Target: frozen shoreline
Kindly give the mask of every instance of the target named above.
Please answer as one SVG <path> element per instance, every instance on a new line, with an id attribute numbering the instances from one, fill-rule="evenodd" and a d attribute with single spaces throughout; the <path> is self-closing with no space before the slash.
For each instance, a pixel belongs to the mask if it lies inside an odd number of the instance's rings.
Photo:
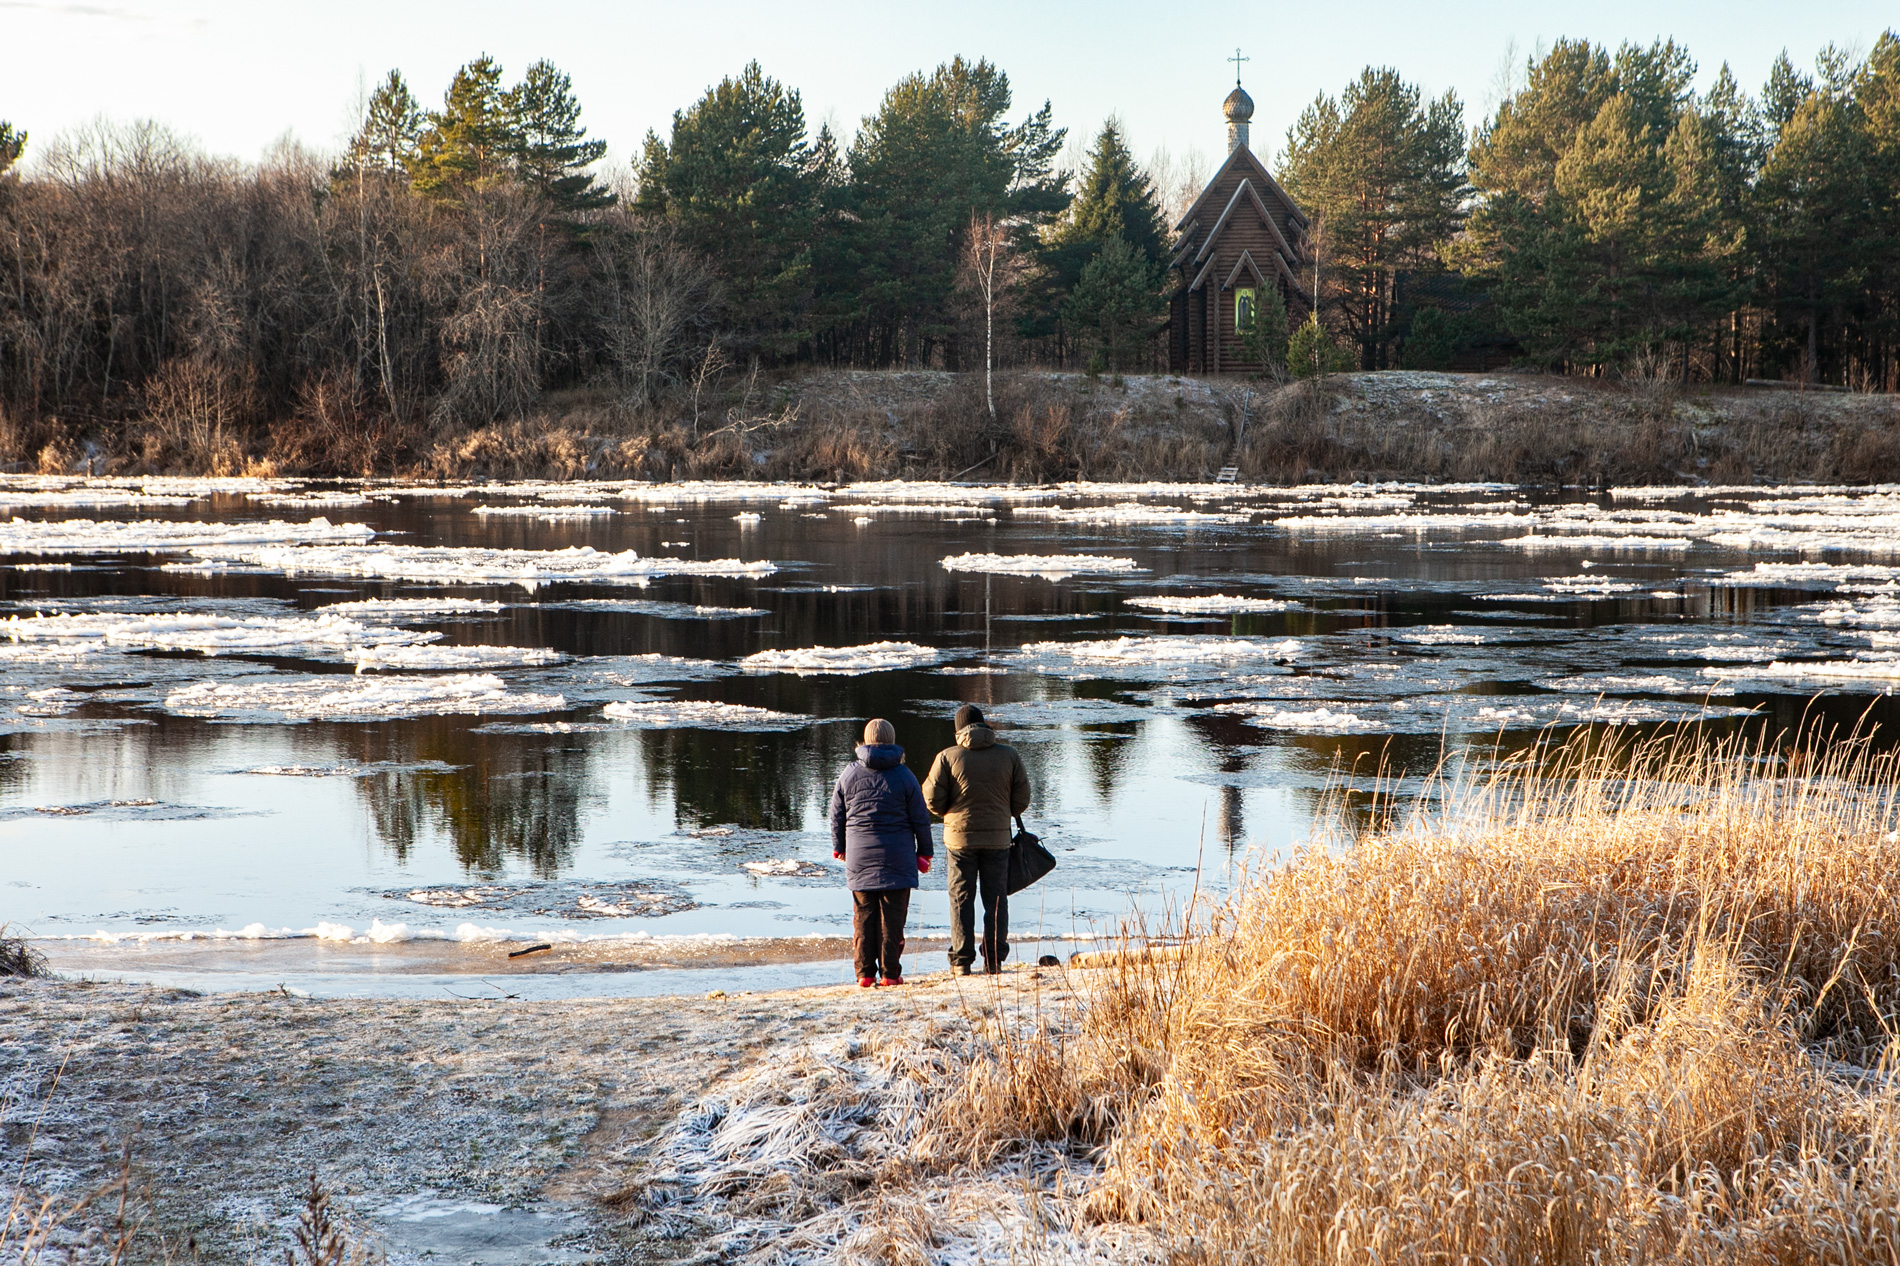
<path id="1" fill-rule="evenodd" d="M 546 1234 L 490 1261 L 668 1262 L 693 1256 L 716 1238 L 746 1244 L 786 1222 L 694 1187 L 662 1207 L 631 1197 L 663 1169 L 678 1192 L 682 1169 L 713 1162 L 678 1155 L 712 1102 L 739 1111 L 768 1091 L 773 1104 L 815 1103 L 843 1088 L 889 1087 L 903 1065 L 968 1035 L 971 1017 L 1029 997 L 1053 1005 L 1066 998 L 1060 972 L 1017 969 L 998 979 L 919 976 L 903 989 L 866 991 L 850 986 L 719 996 L 577 1000 L 320 1000 L 281 994 L 201 995 L 136 986 L 59 981 L 0 981 L 0 1111 L 14 1140 L 39 1123 L 23 1173 L 28 1196 L 67 1202 L 115 1178 L 124 1154 L 146 1227 L 148 1258 L 160 1236 L 175 1246 L 189 1237 L 205 1262 L 261 1261 L 281 1254 L 313 1172 L 345 1208 L 356 1233 L 401 1264 L 444 1249 L 443 1236 L 490 1234 L 505 1224 Z M 832 1246 L 873 1212 L 862 1199 L 805 1220 L 837 1231 Z M 995 1209 L 948 1233 L 992 1246 L 1013 1224 Z M 817 1246 L 778 1260 L 827 1261 L 832 1254 Z M 1020 1202 L 1008 1187 L 977 1180 L 997 1200 Z M 65 1240 L 89 1261 L 81 1224 Z"/>

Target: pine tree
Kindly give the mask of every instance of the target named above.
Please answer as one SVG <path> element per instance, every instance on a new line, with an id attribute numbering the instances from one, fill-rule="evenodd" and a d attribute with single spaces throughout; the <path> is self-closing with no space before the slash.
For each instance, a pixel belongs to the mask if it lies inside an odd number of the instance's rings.
<path id="1" fill-rule="evenodd" d="M 510 164 L 520 145 L 506 91 L 501 86 L 503 72 L 501 66 L 485 54 L 456 71 L 441 109 L 426 116 L 426 130 L 421 135 L 412 167 L 412 180 L 417 191 L 436 197 L 455 197 L 472 188 L 479 189 L 506 175 Z"/>
<path id="2" fill-rule="evenodd" d="M 611 205 L 615 195 L 600 187 L 585 169 L 600 159 L 607 147 L 605 140 L 586 140 L 586 129 L 579 124 L 580 106 L 573 96 L 570 77 L 544 59 L 529 67 L 523 81 L 507 94 L 504 103 L 510 115 L 514 146 L 513 157 L 520 180 L 541 192 L 561 213 L 570 214 Z"/>
<path id="3" fill-rule="evenodd" d="M 728 283 L 738 333 L 771 354 L 788 354 L 811 335 L 805 320 L 811 287 L 812 245 L 818 210 L 822 168 L 835 150 L 826 133 L 822 152 L 807 142 L 801 97 L 769 77 L 756 62 L 710 89 L 691 108 L 675 113 L 668 142 L 649 132 L 640 167 L 636 210 L 669 218 L 687 242 L 714 259 Z"/>
<path id="4" fill-rule="evenodd" d="M 389 174 L 406 173 L 416 158 L 424 121 L 423 114 L 400 72 L 392 69 L 370 96 L 361 126 L 349 144 L 347 153 L 353 166 Z"/>
<path id="5" fill-rule="evenodd" d="M 0 174 L 3 174 L 17 162 L 25 147 L 28 134 L 23 130 L 16 130 L 8 121 L 0 120 Z"/>
<path id="6" fill-rule="evenodd" d="M 1399 328 L 1393 319 L 1400 273 L 1436 272 L 1441 266 L 1441 253 L 1462 222 L 1464 193 L 1462 106 L 1452 93 L 1428 104 L 1417 87 L 1404 83 L 1395 71 L 1368 67 L 1337 101 L 1323 95 L 1309 106 L 1290 130 L 1280 176 L 1290 193 L 1325 226 L 1327 281 L 1337 318 L 1359 347 L 1363 368 L 1383 368 Z"/>

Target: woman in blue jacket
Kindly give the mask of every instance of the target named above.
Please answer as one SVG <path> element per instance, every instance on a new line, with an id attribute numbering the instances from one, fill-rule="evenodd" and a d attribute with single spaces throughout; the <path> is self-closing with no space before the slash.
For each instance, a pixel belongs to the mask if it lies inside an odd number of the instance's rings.
<path id="1" fill-rule="evenodd" d="M 885 719 L 868 721 L 855 761 L 840 774 L 831 797 L 829 816 L 834 858 L 845 861 L 847 884 L 853 899 L 853 946 L 855 967 L 860 987 L 902 985 L 901 957 L 910 896 L 920 873 L 928 873 L 933 852 L 930 818 L 917 777 L 903 764 L 904 750 L 895 744 L 895 728 Z"/>

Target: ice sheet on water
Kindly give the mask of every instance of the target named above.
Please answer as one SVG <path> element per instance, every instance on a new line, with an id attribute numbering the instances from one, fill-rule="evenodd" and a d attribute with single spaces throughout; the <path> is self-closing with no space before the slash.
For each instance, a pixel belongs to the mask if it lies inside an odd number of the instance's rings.
<path id="1" fill-rule="evenodd" d="M 474 728 L 471 732 L 482 734 L 512 734 L 563 735 L 605 732 L 617 728 L 606 723 L 588 722 L 491 722 Z"/>
<path id="2" fill-rule="evenodd" d="M 1763 640 L 1760 635 L 1752 633 L 1714 633 L 1702 630 L 1689 630 L 1678 632 L 1643 634 L 1642 641 L 1666 647 L 1664 653 L 1673 658 L 1685 658 L 1716 662 L 1764 662 L 1776 659 L 1798 649 L 1797 644 L 1786 640 Z"/>
<path id="3" fill-rule="evenodd" d="M 812 724 L 816 718 L 805 715 L 784 713 L 758 707 L 704 700 L 669 700 L 665 701 L 618 701 L 606 704 L 603 715 L 641 729 L 667 729 L 680 728 L 746 731 L 781 731 L 799 728 Z"/>
<path id="4" fill-rule="evenodd" d="M 809 485 L 747 481 L 686 481 L 662 484 L 628 481 L 590 486 L 601 488 L 602 495 L 614 495 L 623 499 L 649 505 L 669 505 L 729 501 L 763 501 L 780 502 L 789 498 L 814 501 L 825 499 L 828 495 L 824 489 Z"/>
<path id="5" fill-rule="evenodd" d="M 361 493 L 342 491 L 313 491 L 305 492 L 254 494 L 248 498 L 255 504 L 273 508 L 313 509 L 318 508 L 352 508 L 372 503 L 370 497 Z"/>
<path id="6" fill-rule="evenodd" d="M 269 713 L 292 719 L 376 720 L 394 717 L 459 714 L 513 714 L 558 711 L 567 706 L 563 696 L 511 692 L 503 679 L 488 673 L 441 677 L 325 677 L 228 682 L 204 681 L 171 691 L 165 698 L 165 708 L 180 716 L 211 717 Z"/>
<path id="7" fill-rule="evenodd" d="M 832 506 L 832 513 L 864 516 L 881 515 L 940 515 L 944 514 L 990 516 L 997 513 L 992 507 L 964 502 L 952 502 L 938 503 L 915 501 L 909 502 L 846 503 Z"/>
<path id="8" fill-rule="evenodd" d="M 644 585 L 654 578 L 675 575 L 743 577 L 769 575 L 779 570 L 769 561 L 707 560 L 643 557 L 635 551 L 604 552 L 585 546 L 548 550 L 402 545 L 267 547 L 255 549 L 227 546 L 192 549 L 193 554 L 205 560 L 260 567 L 290 575 L 303 574 L 360 577 L 442 584 L 513 584 L 531 590 L 543 584 L 563 581 Z"/>
<path id="9" fill-rule="evenodd" d="M 1177 507 L 1130 502 L 1105 506 L 1055 507 L 1034 506 L 1017 508 L 1011 512 L 1016 519 L 1040 519 L 1067 524 L 1138 526 L 1205 526 L 1248 523 L 1254 516 L 1249 512 L 1207 512 Z"/>
<path id="10" fill-rule="evenodd" d="M 1885 683 L 1900 683 L 1900 654 L 1890 657 L 1869 657 L 1844 660 L 1808 661 L 1774 661 L 1763 664 L 1706 667 L 1701 671 L 1709 677 L 1744 680 L 1788 680 Z"/>
<path id="11" fill-rule="evenodd" d="M 1495 632 L 1454 625 L 1434 625 L 1430 626 L 1395 628 L 1384 631 L 1394 640 L 1417 645 L 1479 645 L 1491 640 L 1496 636 Z"/>
<path id="12" fill-rule="evenodd" d="M 242 547 L 261 544 L 367 541 L 377 534 L 364 524 L 334 524 L 318 516 L 300 524 L 275 519 L 266 523 L 178 522 L 143 520 L 130 522 L 71 519 L 45 522 L 16 520 L 0 521 L 0 554 L 121 553 L 193 552 L 206 547 Z"/>
<path id="13" fill-rule="evenodd" d="M 1900 628 L 1900 599 L 1884 595 L 1831 602 L 1803 608 L 1808 617 L 1831 626 L 1843 626 L 1866 629 L 1883 629 Z"/>
<path id="14" fill-rule="evenodd" d="M 417 619 L 461 615 L 494 615 L 504 610 L 506 604 L 467 598 L 369 598 L 326 604 L 316 609 L 319 614 L 347 615 L 353 618 L 372 615 L 398 618 Z"/>
<path id="15" fill-rule="evenodd" d="M 959 502 L 965 504 L 988 502 L 1028 502 L 1054 499 L 1057 494 L 1054 488 L 1034 486 L 891 480 L 854 483 L 839 490 L 840 497 L 861 497 L 884 502 L 910 501 Z"/>
<path id="16" fill-rule="evenodd" d="M 1733 694 L 1732 689 L 1696 676 L 1679 676 L 1655 673 L 1641 674 L 1601 673 L 1541 679 L 1538 684 L 1544 688 L 1569 694 L 1592 696 L 1606 694 L 1653 694 L 1702 696 Z"/>
<path id="17" fill-rule="evenodd" d="M 357 650 L 354 657 L 359 672 L 376 669 L 423 670 L 462 670 L 543 665 L 558 662 L 566 658 L 560 651 L 544 648 L 480 645 L 401 645 L 368 647 Z"/>
<path id="18" fill-rule="evenodd" d="M 1239 716 L 1251 724 L 1267 728 L 1307 733 L 1326 733 L 1335 734 L 1375 732 L 1383 727 L 1348 710 L 1323 707 L 1303 710 L 1287 708 L 1269 703 L 1246 702 L 1217 705 L 1212 711 Z"/>
<path id="19" fill-rule="evenodd" d="M 1793 563 L 1763 563 L 1755 564 L 1752 569 L 1729 572 L 1721 578 L 1727 584 L 1740 586 L 1800 588 L 1833 587 L 1845 588 L 1852 583 L 1887 584 L 1900 580 L 1900 566 L 1864 564 L 1834 564 L 1813 562 Z"/>
<path id="20" fill-rule="evenodd" d="M 582 520 L 610 516 L 620 513 L 614 507 L 594 504 L 577 504 L 573 505 L 526 505 L 504 506 L 485 505 L 474 507 L 471 512 L 483 517 L 516 517 L 541 521 Z"/>
<path id="21" fill-rule="evenodd" d="M 1125 599 L 1125 605 L 1180 615 L 1205 615 L 1210 616 L 1275 612 L 1297 609 L 1302 605 L 1293 601 L 1215 594 L 1198 596 L 1150 596 Z"/>
<path id="22" fill-rule="evenodd" d="M 1293 639 L 1273 640 L 1253 638 L 1205 636 L 1129 636 L 1106 640 L 1067 642 L 1046 641 L 1025 644 L 1018 653 L 1024 660 L 1055 665 L 1127 667 L 1223 664 L 1263 660 L 1283 662 L 1296 658 L 1302 650 L 1301 642 Z"/>
<path id="23" fill-rule="evenodd" d="M 264 776 L 309 777 L 371 777 L 394 773 L 415 772 L 452 772 L 464 767 L 439 760 L 422 760 L 418 761 L 374 761 L 358 763 L 340 763 L 321 765 L 259 765 L 235 771 L 239 773 Z"/>
<path id="24" fill-rule="evenodd" d="M 761 651 L 739 660 L 742 670 L 753 673 L 780 672 L 801 675 L 851 675 L 931 665 L 945 657 L 944 651 L 908 642 L 883 641 L 857 646 L 808 648 Z"/>
<path id="25" fill-rule="evenodd" d="M 138 614 L 104 613 L 13 616 L 0 622 L 0 641 L 22 644 L 65 644 L 117 650 L 181 650 L 213 655 L 232 653 L 277 653 L 312 650 L 333 653 L 414 645 L 435 640 L 442 634 L 366 624 L 345 616 L 321 613 L 306 617 L 234 616 L 214 613 Z"/>
<path id="26" fill-rule="evenodd" d="M 1053 580 L 1061 580 L 1075 575 L 1132 573 L 1144 570 L 1131 558 L 1084 555 L 1005 555 L 990 553 L 966 553 L 944 558 L 940 564 L 948 571 L 1039 576 Z"/>
<path id="27" fill-rule="evenodd" d="M 1610 576 L 1588 573 L 1575 576 L 1551 578 L 1544 579 L 1545 586 L 1554 593 L 1605 596 L 1637 592 L 1647 587 L 1643 583 L 1616 579 Z"/>
<path id="28" fill-rule="evenodd" d="M 658 917 L 696 908 L 695 900 L 680 885 L 658 881 L 641 881 L 617 883 L 556 881 L 541 883 L 506 883 L 393 890 L 384 894 L 387 898 L 440 909 L 477 909 L 512 914 L 579 920 L 610 918 Z"/>
<path id="29" fill-rule="evenodd" d="M 645 599 L 575 599 L 541 604 L 544 609 L 562 609 L 583 611 L 618 612 L 646 615 L 666 619 L 726 619 L 769 615 L 768 609 L 756 607 L 731 607 Z"/>

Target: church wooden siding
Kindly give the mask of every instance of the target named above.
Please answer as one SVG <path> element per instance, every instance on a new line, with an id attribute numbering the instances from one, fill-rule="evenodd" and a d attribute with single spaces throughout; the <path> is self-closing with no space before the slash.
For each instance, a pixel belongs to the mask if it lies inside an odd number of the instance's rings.
<path id="1" fill-rule="evenodd" d="M 1292 325 L 1304 320 L 1312 302 L 1300 282 L 1302 265 L 1306 263 L 1307 218 L 1246 146 L 1244 130 L 1238 132 L 1228 159 L 1178 225 L 1179 238 L 1170 263 L 1171 299 L 1168 337 L 1169 365 L 1172 372 L 1209 374 L 1259 369 L 1241 354 L 1236 308 L 1237 290 L 1249 286 L 1259 292 L 1271 285 L 1280 291 Z M 1234 97 L 1228 104 L 1230 124 L 1234 117 Z M 1243 99 L 1247 116 L 1252 103 Z"/>

